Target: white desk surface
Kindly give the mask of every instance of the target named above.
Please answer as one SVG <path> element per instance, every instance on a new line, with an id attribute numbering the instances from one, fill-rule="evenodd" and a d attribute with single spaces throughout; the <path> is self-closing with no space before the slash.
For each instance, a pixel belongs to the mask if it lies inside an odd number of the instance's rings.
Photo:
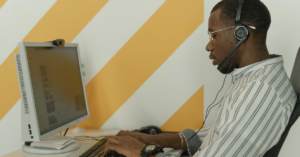
<path id="1" fill-rule="evenodd" d="M 32 154 L 24 152 L 22 151 L 24 150 L 20 149 L 18 150 L 3 156 L 4 157 L 77 157 L 83 153 L 88 149 L 94 145 L 97 141 L 95 140 L 89 140 L 85 141 L 78 141 L 80 144 L 80 148 L 72 152 L 68 153 L 51 155 L 46 155 Z M 70 129 L 67 134 L 66 136 L 72 137 L 79 136 L 93 136 L 110 135 L 114 135 L 118 133 L 120 131 L 118 130 L 105 131 L 103 130 L 85 130 L 85 133 L 79 134 L 72 134 L 72 129 Z"/>

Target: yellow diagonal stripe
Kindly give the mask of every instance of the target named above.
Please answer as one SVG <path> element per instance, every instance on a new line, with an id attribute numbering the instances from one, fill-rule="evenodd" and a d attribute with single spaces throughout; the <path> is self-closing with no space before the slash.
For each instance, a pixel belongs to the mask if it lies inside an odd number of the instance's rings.
<path id="1" fill-rule="evenodd" d="M 203 21 L 203 0 L 190 0 L 186 1 L 180 0 L 167 0 L 152 16 L 136 33 L 86 86 L 87 94 L 90 108 L 91 118 L 81 123 L 81 126 L 89 128 L 98 128 L 102 126 L 119 108 L 167 59 L 194 31 Z"/>
<path id="2" fill-rule="evenodd" d="M 1 9 L 3 5 L 4 5 L 7 0 L 0 0 L 0 9 Z"/>
<path id="3" fill-rule="evenodd" d="M 66 42 L 71 42 L 81 31 L 108 1 L 109 0 L 58 0 L 44 16 L 29 33 L 24 39 L 23 41 L 41 42 L 50 41 L 58 38 L 62 38 L 66 40 Z M 1 73 L 0 82 L 0 103 L 1 107 L 0 114 L 0 121 L 12 107 L 20 98 L 20 94 L 18 86 L 15 64 L 13 55 L 19 52 L 18 51 L 17 47 L 3 63 L 0 67 L 0 75 Z"/>
<path id="4" fill-rule="evenodd" d="M 194 130 L 199 129 L 201 126 L 203 122 L 204 104 L 204 86 L 202 86 L 185 104 L 178 109 L 176 113 L 165 122 L 166 123 L 161 126 L 162 131 L 176 132 L 180 132 L 188 128 Z"/>

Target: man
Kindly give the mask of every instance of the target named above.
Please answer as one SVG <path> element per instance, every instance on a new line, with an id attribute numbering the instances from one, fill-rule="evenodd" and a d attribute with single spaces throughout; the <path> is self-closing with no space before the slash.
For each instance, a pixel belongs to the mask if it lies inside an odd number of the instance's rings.
<path id="1" fill-rule="evenodd" d="M 211 126 L 200 130 L 197 134 L 199 136 L 192 136 L 196 132 L 188 129 L 178 134 L 170 134 L 148 135 L 134 132 L 122 131 L 116 136 L 109 139 L 105 147 L 105 155 L 113 150 L 128 157 L 140 157 L 141 152 L 145 152 L 145 145 L 151 143 L 155 143 L 161 147 L 171 147 L 186 150 L 190 156 L 199 157 L 226 156 L 247 156 L 251 157 L 262 156 L 268 150 L 277 143 L 287 124 L 297 98 L 286 73 L 283 67 L 283 61 L 282 56 L 274 55 L 269 55 L 266 43 L 267 32 L 270 26 L 271 20 L 269 12 L 265 5 L 259 0 L 245 0 L 242 10 L 241 17 L 241 23 L 251 26 L 249 38 L 234 52 L 219 70 L 223 74 L 231 73 L 232 77 L 232 84 L 222 101 Z M 210 52 L 209 58 L 213 60 L 212 65 L 219 65 L 238 42 L 234 37 L 235 21 L 239 0 L 222 0 L 212 9 L 208 24 L 209 28 L 210 41 L 207 45 L 206 50 Z M 157 151 L 148 156 L 155 157 L 171 156 Z"/>

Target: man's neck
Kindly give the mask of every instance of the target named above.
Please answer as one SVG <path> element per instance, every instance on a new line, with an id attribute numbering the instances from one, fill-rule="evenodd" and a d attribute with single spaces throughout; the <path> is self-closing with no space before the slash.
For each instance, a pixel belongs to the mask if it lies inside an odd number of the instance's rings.
<path id="1" fill-rule="evenodd" d="M 244 50 L 240 56 L 239 54 L 239 68 L 241 68 L 252 64 L 258 62 L 265 60 L 270 58 L 270 57 L 267 47 L 265 46 L 264 48 L 259 50 L 260 51 L 254 51 L 250 49 L 247 49 L 245 52 Z"/>

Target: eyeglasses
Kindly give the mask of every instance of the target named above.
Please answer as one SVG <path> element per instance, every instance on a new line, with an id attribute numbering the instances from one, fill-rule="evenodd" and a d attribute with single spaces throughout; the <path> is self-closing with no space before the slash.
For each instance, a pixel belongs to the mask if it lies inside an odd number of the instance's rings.
<path id="1" fill-rule="evenodd" d="M 231 28 L 236 26 L 231 26 L 226 28 L 225 28 L 215 31 L 212 32 L 208 31 L 209 40 L 212 41 L 213 39 L 212 34 L 218 32 Z M 256 29 L 254 26 L 249 26 L 249 28 Z"/>

